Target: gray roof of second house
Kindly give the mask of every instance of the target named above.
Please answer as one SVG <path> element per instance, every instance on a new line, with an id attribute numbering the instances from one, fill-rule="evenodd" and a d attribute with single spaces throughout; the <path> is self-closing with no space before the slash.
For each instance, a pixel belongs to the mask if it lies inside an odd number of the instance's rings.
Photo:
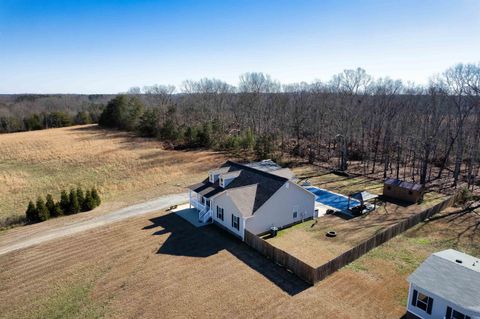
<path id="1" fill-rule="evenodd" d="M 205 197 L 210 198 L 223 192 L 227 192 L 232 195 L 232 199 L 235 203 L 235 196 L 239 195 L 238 203 L 243 202 L 240 206 L 246 208 L 241 214 L 248 215 L 254 213 L 290 179 L 288 178 L 274 174 L 274 172 L 269 172 L 262 170 L 243 164 L 236 163 L 228 160 L 222 167 L 225 175 L 231 172 L 238 172 L 238 176 L 231 181 L 226 187 L 222 188 L 218 182 L 212 183 L 207 178 L 200 183 L 189 186 L 188 188 L 195 192 L 200 194 Z M 248 188 L 237 190 L 238 188 L 255 185 L 255 188 Z M 288 175 L 286 171 L 283 171 L 282 174 Z"/>
<path id="2" fill-rule="evenodd" d="M 391 178 L 387 178 L 384 182 L 384 184 L 390 185 L 411 190 L 419 191 L 422 190 L 423 186 L 424 185 L 416 183 L 404 181 L 397 179 Z"/>
<path id="3" fill-rule="evenodd" d="M 424 262 L 408 277 L 408 281 L 425 290 L 432 293 L 461 307 L 476 312 L 480 312 L 480 261 L 479 259 L 452 249 L 449 249 L 433 254 Z"/>

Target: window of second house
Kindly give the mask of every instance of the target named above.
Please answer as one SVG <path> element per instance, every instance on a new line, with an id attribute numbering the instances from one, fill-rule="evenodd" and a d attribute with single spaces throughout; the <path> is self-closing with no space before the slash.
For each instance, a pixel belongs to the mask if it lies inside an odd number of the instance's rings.
<path id="1" fill-rule="evenodd" d="M 418 308 L 423 310 L 429 314 L 431 314 L 433 302 L 433 298 L 430 297 L 422 293 L 418 292 L 414 289 L 413 301 L 413 305 L 417 307 Z"/>
<path id="2" fill-rule="evenodd" d="M 239 230 L 239 217 L 232 214 L 232 227 L 238 230 Z"/>
<path id="3" fill-rule="evenodd" d="M 217 218 L 223 221 L 224 219 L 224 209 L 222 208 L 217 206 Z"/>
<path id="4" fill-rule="evenodd" d="M 447 307 L 446 319 L 470 319 L 471 317 L 464 314 L 459 311 L 455 310 L 450 307 Z"/>

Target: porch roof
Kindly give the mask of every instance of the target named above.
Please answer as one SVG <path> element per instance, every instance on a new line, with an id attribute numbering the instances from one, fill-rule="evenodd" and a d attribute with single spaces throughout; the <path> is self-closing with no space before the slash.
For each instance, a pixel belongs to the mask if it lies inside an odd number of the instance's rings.
<path id="1" fill-rule="evenodd" d="M 208 178 L 203 181 L 199 183 L 187 187 L 191 190 L 203 196 L 208 198 L 213 196 L 225 190 L 221 186 L 220 188 L 218 181 L 214 183 L 211 183 Z"/>

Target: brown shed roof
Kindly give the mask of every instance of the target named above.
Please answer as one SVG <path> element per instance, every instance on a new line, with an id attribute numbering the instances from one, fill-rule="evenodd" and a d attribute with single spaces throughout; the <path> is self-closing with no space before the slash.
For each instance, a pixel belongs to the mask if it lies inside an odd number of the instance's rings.
<path id="1" fill-rule="evenodd" d="M 398 187 L 407 189 L 409 190 L 413 190 L 420 191 L 423 189 L 423 185 L 421 184 L 410 182 L 403 181 L 398 179 L 391 178 L 387 178 L 384 183 L 385 184 Z"/>

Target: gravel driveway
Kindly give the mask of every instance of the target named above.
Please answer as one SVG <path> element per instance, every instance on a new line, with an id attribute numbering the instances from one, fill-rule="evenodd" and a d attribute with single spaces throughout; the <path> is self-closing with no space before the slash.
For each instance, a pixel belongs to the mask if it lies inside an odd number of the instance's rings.
<path id="1" fill-rule="evenodd" d="M 156 199 L 126 207 L 113 212 L 91 218 L 92 219 L 77 222 L 47 230 L 34 234 L 25 233 L 25 236 L 19 236 L 14 242 L 0 243 L 0 255 L 2 255 L 16 250 L 25 248 L 51 240 L 81 232 L 136 216 L 165 209 L 171 206 L 186 202 L 188 199 L 188 193 L 182 193 L 163 196 Z"/>

